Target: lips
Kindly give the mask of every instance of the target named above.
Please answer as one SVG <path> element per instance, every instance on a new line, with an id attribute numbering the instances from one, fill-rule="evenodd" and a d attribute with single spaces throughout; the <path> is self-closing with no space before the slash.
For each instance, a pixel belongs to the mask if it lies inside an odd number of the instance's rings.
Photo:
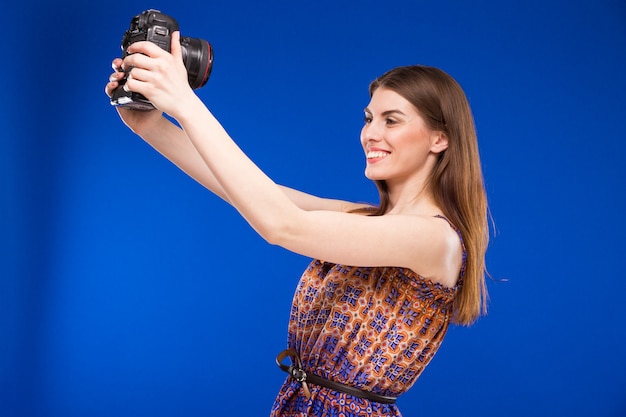
<path id="1" fill-rule="evenodd" d="M 372 149 L 367 152 L 366 156 L 368 160 L 371 160 L 380 159 L 384 158 L 390 154 L 390 152 L 382 150 L 376 149 Z"/>

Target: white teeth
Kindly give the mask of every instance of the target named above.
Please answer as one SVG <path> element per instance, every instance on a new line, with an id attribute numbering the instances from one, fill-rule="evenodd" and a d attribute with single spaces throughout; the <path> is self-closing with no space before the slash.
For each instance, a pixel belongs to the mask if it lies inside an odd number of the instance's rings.
<path id="1" fill-rule="evenodd" d="M 367 153 L 367 158 L 369 159 L 382 158 L 387 156 L 388 154 L 387 152 L 379 151 L 371 151 Z"/>

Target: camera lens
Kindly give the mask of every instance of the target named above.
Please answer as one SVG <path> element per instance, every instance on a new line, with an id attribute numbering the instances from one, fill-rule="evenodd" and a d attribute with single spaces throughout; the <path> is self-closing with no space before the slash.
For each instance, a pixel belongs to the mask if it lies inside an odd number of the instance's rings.
<path id="1" fill-rule="evenodd" d="M 182 55 L 184 63 L 188 73 L 188 79 L 190 86 L 194 89 L 204 86 L 208 80 L 212 69 L 213 59 L 213 50 L 211 46 L 207 41 L 202 39 L 185 37 L 181 37 Z"/>

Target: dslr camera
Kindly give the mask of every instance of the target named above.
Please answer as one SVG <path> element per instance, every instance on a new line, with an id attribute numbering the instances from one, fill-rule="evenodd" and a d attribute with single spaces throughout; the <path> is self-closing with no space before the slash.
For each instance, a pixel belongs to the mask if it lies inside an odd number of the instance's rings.
<path id="1" fill-rule="evenodd" d="M 171 37 L 172 32 L 179 30 L 178 22 L 173 18 L 154 9 L 149 9 L 140 14 L 133 17 L 129 28 L 124 34 L 121 45 L 124 59 L 128 54 L 127 50 L 130 44 L 140 41 L 149 41 L 154 43 L 170 53 Z M 213 48 L 206 40 L 181 36 L 182 56 L 188 75 L 189 84 L 194 89 L 204 86 L 208 80 L 212 69 L 213 61 Z M 146 97 L 138 93 L 125 91 L 123 87 L 126 82 L 130 69 L 128 69 L 124 78 L 119 81 L 120 86 L 113 91 L 110 101 L 112 105 L 137 110 L 153 110 L 154 106 Z"/>

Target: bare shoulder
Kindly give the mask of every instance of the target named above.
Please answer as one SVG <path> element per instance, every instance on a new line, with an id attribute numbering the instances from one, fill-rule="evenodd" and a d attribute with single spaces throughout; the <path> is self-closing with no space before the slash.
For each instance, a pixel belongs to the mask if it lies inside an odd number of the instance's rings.
<path id="1" fill-rule="evenodd" d="M 412 264 L 411 269 L 415 272 L 424 277 L 449 287 L 456 285 L 462 265 L 463 249 L 461 241 L 456 229 L 444 218 L 437 216 L 414 216 L 419 224 L 421 238 L 418 239 L 419 251 L 423 256 L 417 256 Z"/>

